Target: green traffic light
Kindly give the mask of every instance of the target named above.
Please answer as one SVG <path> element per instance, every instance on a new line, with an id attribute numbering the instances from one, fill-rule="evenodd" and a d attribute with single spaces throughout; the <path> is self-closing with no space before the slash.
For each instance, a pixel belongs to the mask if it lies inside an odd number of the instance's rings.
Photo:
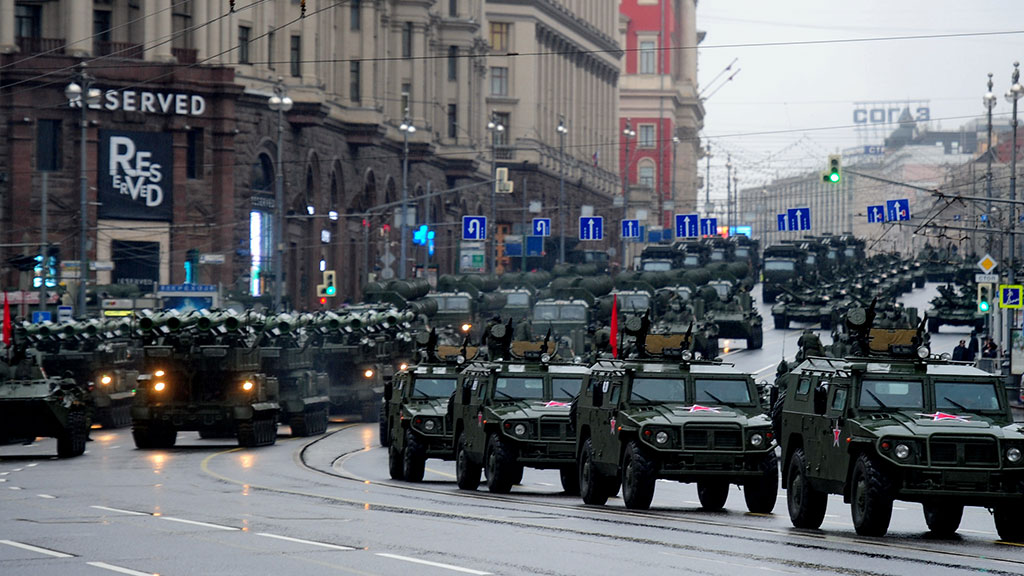
<path id="1" fill-rule="evenodd" d="M 325 294 L 328 296 L 334 296 L 336 293 L 336 289 L 334 285 L 329 285 L 326 287 Z"/>
<path id="2" fill-rule="evenodd" d="M 979 311 L 984 312 L 988 312 L 990 308 L 989 303 L 988 301 L 980 301 L 978 307 L 979 307 Z"/>
<path id="3" fill-rule="evenodd" d="M 839 182 L 841 178 L 838 172 L 834 171 L 833 171 L 829 174 L 829 178 L 830 182 L 835 183 Z"/>

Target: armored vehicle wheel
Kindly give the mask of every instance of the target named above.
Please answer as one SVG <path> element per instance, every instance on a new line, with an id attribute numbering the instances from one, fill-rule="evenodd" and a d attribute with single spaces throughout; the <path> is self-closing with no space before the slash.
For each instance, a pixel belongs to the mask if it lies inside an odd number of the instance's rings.
<path id="1" fill-rule="evenodd" d="M 941 324 L 938 319 L 929 318 L 927 322 L 927 328 L 928 332 L 933 333 L 938 333 L 941 326 Z"/>
<path id="2" fill-rule="evenodd" d="M 412 430 L 407 430 L 405 436 L 405 447 L 403 451 L 403 473 L 406 481 L 413 482 L 422 482 L 425 472 L 426 452 L 426 448 Z"/>
<path id="3" fill-rule="evenodd" d="M 743 487 L 745 501 L 749 512 L 767 514 L 772 512 L 776 504 L 779 485 L 778 460 L 773 452 L 761 463 L 762 476 L 756 479 L 748 480 Z"/>
<path id="4" fill-rule="evenodd" d="M 239 446 L 246 447 L 255 447 L 272 445 L 276 442 L 277 424 L 275 414 L 268 417 L 262 414 L 256 414 L 250 419 L 239 423 L 237 435 Z"/>
<path id="5" fill-rule="evenodd" d="M 480 484 L 481 467 L 470 459 L 465 447 L 465 438 L 464 434 L 460 434 L 456 443 L 456 474 L 457 484 L 460 489 L 469 490 L 476 490 Z"/>
<path id="6" fill-rule="evenodd" d="M 869 457 L 862 454 L 857 460 L 854 467 L 851 490 L 852 494 L 851 503 L 851 508 L 855 530 L 860 536 L 884 536 L 887 531 L 891 518 L 893 503 L 889 482 L 884 471 Z"/>
<path id="7" fill-rule="evenodd" d="M 634 440 L 627 445 L 624 453 L 622 467 L 622 485 L 623 497 L 626 507 L 630 509 L 649 509 L 653 498 L 656 480 L 654 463 L 644 454 L 638 443 Z"/>
<path id="8" fill-rule="evenodd" d="M 729 486 L 728 482 L 707 480 L 707 481 L 698 481 L 697 486 L 698 497 L 703 509 L 710 511 L 718 511 L 723 508 L 727 500 L 729 492 Z"/>
<path id="9" fill-rule="evenodd" d="M 761 349 L 763 345 L 763 328 L 761 324 L 753 328 L 751 337 L 747 339 L 746 343 L 747 349 Z"/>
<path id="10" fill-rule="evenodd" d="M 378 400 L 370 400 L 362 403 L 360 408 L 361 420 L 365 423 L 371 423 L 377 421 L 379 415 Z"/>
<path id="11" fill-rule="evenodd" d="M 788 329 L 789 325 L 789 319 L 784 315 L 773 316 L 774 325 L 775 329 Z"/>
<path id="12" fill-rule="evenodd" d="M 88 424 L 85 412 L 82 410 L 76 410 L 69 413 L 66 427 L 57 438 L 57 454 L 59 458 L 67 458 L 81 455 L 84 453 L 88 434 Z"/>
<path id="13" fill-rule="evenodd" d="M 496 493 L 506 493 L 510 492 L 515 480 L 516 472 L 515 456 L 512 448 L 506 445 L 499 434 L 493 432 L 489 437 L 485 454 L 485 475 L 489 491 Z"/>
<path id="14" fill-rule="evenodd" d="M 827 506 L 827 494 L 816 490 L 810 486 L 807 476 L 807 464 L 805 455 L 802 448 L 797 448 L 789 458 L 788 470 L 787 503 L 792 524 L 798 528 L 818 529 L 823 521 Z"/>
<path id="15" fill-rule="evenodd" d="M 388 467 L 390 477 L 395 480 L 404 480 L 404 456 L 402 452 L 395 443 L 392 443 L 388 448 Z"/>
<path id="16" fill-rule="evenodd" d="M 1021 522 L 1021 518 L 1024 513 L 1024 505 L 1018 504 L 1006 504 L 995 507 L 993 511 L 995 525 L 998 533 L 1001 540 L 1008 542 L 1019 543 L 1024 543 L 1024 523 Z"/>
<path id="17" fill-rule="evenodd" d="M 382 403 L 379 414 L 379 442 L 381 446 L 386 447 L 390 444 L 390 423 L 388 420 L 385 409 L 385 405 Z"/>
<path id="18" fill-rule="evenodd" d="M 514 478 L 513 485 L 520 485 L 522 482 L 524 471 L 524 467 L 521 465 L 517 465 L 513 478 Z"/>
<path id="19" fill-rule="evenodd" d="M 580 495 L 580 475 L 574 464 L 560 469 L 560 476 L 561 484 L 565 493 L 569 495 Z"/>
<path id="20" fill-rule="evenodd" d="M 127 404 L 115 404 L 107 408 L 98 410 L 96 415 L 98 423 L 105 429 L 112 429 L 125 427 L 131 424 L 131 405 Z"/>
<path id="21" fill-rule="evenodd" d="M 933 534 L 942 538 L 949 538 L 955 535 L 961 522 L 964 509 L 963 505 L 935 503 L 924 503 L 923 508 L 926 523 L 930 530 Z"/>
<path id="22" fill-rule="evenodd" d="M 607 490 L 608 480 L 601 475 L 593 464 L 594 455 L 591 441 L 589 438 L 584 442 L 579 459 L 579 490 L 585 504 L 604 505 L 609 497 Z"/>

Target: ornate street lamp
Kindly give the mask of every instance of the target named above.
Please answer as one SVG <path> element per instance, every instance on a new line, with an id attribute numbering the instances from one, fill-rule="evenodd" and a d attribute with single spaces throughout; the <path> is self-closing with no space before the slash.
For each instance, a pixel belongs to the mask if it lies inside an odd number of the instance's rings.
<path id="1" fill-rule="evenodd" d="M 407 259 L 407 235 L 408 227 L 407 223 L 408 209 L 408 161 L 409 145 L 408 140 L 410 134 L 414 134 L 417 130 L 410 120 L 406 110 L 406 116 L 399 128 L 403 133 L 403 161 L 402 184 L 402 200 L 401 209 L 400 232 L 401 243 L 400 256 L 399 278 L 405 280 L 407 275 L 406 271 L 408 266 Z"/>
<path id="2" fill-rule="evenodd" d="M 277 141 L 277 155 L 275 205 L 275 243 L 277 256 L 274 267 L 275 273 L 275 284 L 273 310 L 280 313 L 283 291 L 282 276 L 284 265 L 284 228 L 283 224 L 285 215 L 284 205 L 283 174 L 283 133 L 284 113 L 289 111 L 293 105 L 292 99 L 287 96 L 287 91 L 283 83 L 283 78 L 279 77 L 273 89 L 274 94 L 268 100 L 268 105 L 271 110 L 278 112 Z"/>
<path id="3" fill-rule="evenodd" d="M 75 77 L 78 82 L 73 81 L 65 88 L 65 95 L 72 107 L 78 106 L 81 110 L 80 127 L 80 227 L 79 250 L 79 283 L 77 313 L 79 317 L 84 317 L 86 313 L 86 290 L 89 274 L 89 267 L 87 247 L 88 217 L 88 209 L 87 196 L 88 191 L 87 174 L 87 130 L 88 124 L 87 111 L 89 106 L 99 103 L 101 93 L 99 89 L 93 87 L 94 78 L 85 71 L 85 63 L 81 63 Z M 46 254 L 43 258 L 44 271 L 46 264 Z"/>

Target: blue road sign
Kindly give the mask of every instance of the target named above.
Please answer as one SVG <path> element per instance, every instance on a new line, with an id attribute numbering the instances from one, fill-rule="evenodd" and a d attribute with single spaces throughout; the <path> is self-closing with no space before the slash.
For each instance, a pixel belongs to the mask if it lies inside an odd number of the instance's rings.
<path id="1" fill-rule="evenodd" d="M 700 221 L 701 234 L 705 236 L 711 236 L 717 234 L 717 218 L 702 218 Z"/>
<path id="2" fill-rule="evenodd" d="M 675 214 L 675 235 L 677 238 L 690 237 L 699 237 L 699 230 L 700 218 L 699 214 Z"/>
<path id="3" fill-rule="evenodd" d="M 896 200 L 886 200 L 886 211 L 889 221 L 899 221 L 910 220 L 909 201 L 908 199 L 900 199 Z"/>
<path id="4" fill-rule="evenodd" d="M 792 231 L 811 230 L 811 219 L 810 208 L 792 208 L 787 210 L 788 229 Z"/>
<path id="5" fill-rule="evenodd" d="M 980 221 L 982 222 L 986 222 L 988 221 L 988 217 L 987 214 L 981 214 L 980 217 Z"/>
<path id="6" fill-rule="evenodd" d="M 548 218 L 534 218 L 532 221 L 533 236 L 544 237 L 548 237 L 551 233 L 551 220 Z"/>
<path id="7" fill-rule="evenodd" d="M 528 236 L 526 239 L 527 256 L 544 256 L 544 241 L 542 237 L 536 236 Z"/>
<path id="8" fill-rule="evenodd" d="M 1024 307 L 1022 303 L 1022 291 L 1024 288 L 1020 285 L 1000 285 L 1000 308 L 1020 308 Z"/>
<path id="9" fill-rule="evenodd" d="M 45 322 L 51 320 L 51 313 L 48 311 L 33 311 L 31 315 L 31 322 L 34 324 Z"/>
<path id="10" fill-rule="evenodd" d="M 486 234 L 487 220 L 485 216 L 463 216 L 463 229 L 462 240 L 486 240 Z"/>
<path id="11" fill-rule="evenodd" d="M 585 240 L 590 241 L 603 239 L 603 217 L 592 216 L 594 217 L 580 217 L 579 222 L 579 240 Z"/>
<path id="12" fill-rule="evenodd" d="M 788 221 L 787 214 L 783 213 L 777 215 L 778 231 L 788 231 Z"/>
<path id="13" fill-rule="evenodd" d="M 621 238 L 640 238 L 640 227 L 639 220 L 635 219 L 626 219 L 621 221 L 622 230 L 621 233 Z"/>
<path id="14" fill-rule="evenodd" d="M 885 207 L 881 205 L 872 205 L 867 207 L 867 213 L 868 223 L 885 223 L 885 213 L 884 211 Z"/>

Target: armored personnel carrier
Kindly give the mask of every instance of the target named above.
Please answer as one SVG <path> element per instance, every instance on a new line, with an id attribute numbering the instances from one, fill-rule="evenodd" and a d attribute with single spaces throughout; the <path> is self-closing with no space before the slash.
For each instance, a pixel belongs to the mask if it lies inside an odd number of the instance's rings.
<path id="1" fill-rule="evenodd" d="M 747 349 L 760 349 L 763 344 L 763 321 L 760 314 L 753 305 L 753 301 L 748 292 L 737 288 L 737 283 L 722 280 L 711 282 L 700 291 L 705 296 L 705 306 L 711 321 L 717 325 L 717 338 L 745 339 Z M 714 291 L 713 295 L 707 291 Z"/>
<path id="2" fill-rule="evenodd" d="M 457 483 L 461 489 L 474 490 L 478 487 L 482 468 L 488 489 L 495 493 L 507 493 L 521 478 L 524 467 L 559 470 L 563 489 L 574 495 L 578 490 L 575 452 L 575 432 L 569 418 L 570 403 L 578 393 L 584 376 L 588 370 L 586 366 L 559 361 L 548 354 L 549 343 L 513 342 L 511 338 L 512 325 L 492 326 L 488 341 L 488 360 L 470 363 L 461 372 L 451 411 L 454 429 L 453 451 L 455 455 Z"/>
<path id="3" fill-rule="evenodd" d="M 778 295 L 782 293 L 781 286 L 804 276 L 807 256 L 807 251 L 799 246 L 790 244 L 781 244 L 767 247 L 764 252 L 763 275 L 763 291 L 762 296 L 765 303 L 773 303 Z"/>
<path id="4" fill-rule="evenodd" d="M 633 509 L 650 508 L 657 478 L 696 483 L 701 506 L 712 511 L 725 507 L 731 483 L 743 486 L 747 507 L 752 512 L 767 513 L 774 509 L 778 487 L 778 467 L 770 421 L 751 376 L 728 365 L 704 360 L 693 353 L 689 335 L 649 336 L 647 318 L 633 318 L 626 331 L 635 337 L 634 352 L 622 360 L 600 360 L 592 366 L 576 404 L 577 454 L 581 496 L 586 504 L 604 504 L 621 486 L 626 507 Z"/>
<path id="5" fill-rule="evenodd" d="M 1024 431 L 1014 421 L 998 378 L 968 365 L 932 356 L 925 343 L 924 322 L 915 330 L 873 328 L 874 308 L 850 310 L 846 318 L 849 341 L 844 359 L 809 354 L 793 369 L 781 371 L 774 394 L 779 396 L 776 420 L 783 457 L 782 477 L 792 525 L 802 528 L 819 528 L 826 512 L 828 494 L 841 494 L 850 505 L 856 533 L 867 536 L 884 536 L 889 526 L 895 500 L 923 503 L 925 522 L 934 535 L 951 537 L 959 528 L 965 505 L 991 508 L 1000 539 L 1017 543 L 1024 541 L 1024 525 L 1020 520 L 1024 511 Z"/>

